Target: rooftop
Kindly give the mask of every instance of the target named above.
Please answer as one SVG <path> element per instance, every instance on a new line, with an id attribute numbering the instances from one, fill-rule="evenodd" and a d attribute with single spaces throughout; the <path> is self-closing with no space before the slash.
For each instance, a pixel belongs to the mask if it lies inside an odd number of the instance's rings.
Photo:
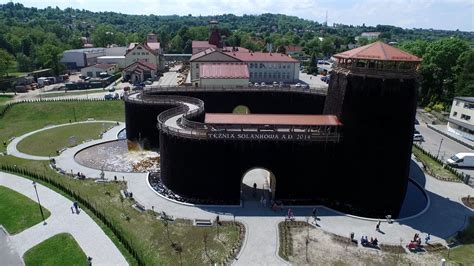
<path id="1" fill-rule="evenodd" d="M 455 99 L 456 99 L 467 102 L 472 103 L 474 103 L 474 97 L 455 97 Z"/>
<path id="2" fill-rule="evenodd" d="M 200 78 L 225 78 L 223 79 L 233 78 L 238 79 L 236 78 L 249 79 L 249 73 L 247 65 L 242 63 L 236 64 L 215 64 L 210 63 L 206 64 L 201 64 L 200 69 Z"/>
<path id="3" fill-rule="evenodd" d="M 347 59 L 367 59 L 383 61 L 398 61 L 421 62 L 422 60 L 416 56 L 403 51 L 399 49 L 379 41 L 370 44 L 337 54 L 332 56 L 336 58 Z"/>
<path id="4" fill-rule="evenodd" d="M 275 53 L 253 52 L 223 52 L 226 54 L 245 62 L 250 62 L 255 61 L 260 62 L 264 61 L 269 62 L 289 62 L 294 63 L 299 62 L 299 61 L 287 55 L 280 53 Z"/>
<path id="5" fill-rule="evenodd" d="M 258 125 L 291 125 L 314 126 L 320 126 L 324 125 L 333 126 L 340 126 L 342 124 L 336 116 L 330 115 L 300 115 L 278 114 L 240 114 L 218 113 L 205 113 L 205 123 L 212 124 L 235 124 Z"/>
<path id="6" fill-rule="evenodd" d="M 87 68 L 91 68 L 91 67 L 103 69 L 105 70 L 115 66 L 114 64 L 109 64 L 101 63 L 103 64 L 98 64 L 90 66 L 85 67 Z"/>

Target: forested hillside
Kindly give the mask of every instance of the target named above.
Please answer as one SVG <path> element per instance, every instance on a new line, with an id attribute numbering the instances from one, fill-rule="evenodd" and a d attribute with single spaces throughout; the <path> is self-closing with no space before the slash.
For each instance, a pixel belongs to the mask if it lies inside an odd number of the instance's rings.
<path id="1" fill-rule="evenodd" d="M 471 48 L 474 42 L 474 33 L 470 32 L 436 30 L 430 29 L 407 29 L 386 25 L 378 25 L 373 27 L 346 25 L 341 24 L 326 26 L 317 22 L 279 14 L 246 15 L 240 16 L 229 14 L 214 16 L 178 16 L 128 15 L 111 12 L 94 12 L 69 8 L 63 10 L 52 7 L 44 9 L 28 8 L 20 4 L 8 3 L 0 6 L 0 77 L 13 72 L 25 72 L 42 68 L 52 68 L 58 74 L 64 67 L 58 62 L 63 50 L 83 47 L 82 38 L 88 38 L 95 47 L 104 47 L 111 44 L 126 45 L 131 42 L 143 42 L 147 34 L 152 32 L 157 34 L 162 47 L 169 53 L 191 53 L 191 40 L 205 40 L 208 36 L 208 22 L 213 19 L 217 19 L 229 45 L 241 46 L 254 50 L 265 50 L 266 44 L 271 43 L 275 49 L 284 45 L 299 45 L 303 47 L 306 55 L 327 56 L 342 50 L 341 44 L 356 43 L 355 37 L 364 32 L 376 31 L 381 32 L 379 39 L 386 42 L 397 42 L 405 49 L 421 56 L 436 57 L 434 43 L 442 42 L 437 48 L 448 49 L 444 42 L 452 37 L 460 48 L 452 50 L 448 60 L 441 57 L 426 64 L 423 70 L 439 77 L 447 77 L 440 85 L 439 78 L 424 79 L 426 96 L 422 98 L 427 102 L 450 99 L 455 92 L 454 88 L 459 87 L 458 91 L 465 93 L 466 85 L 458 85 L 457 77 L 472 76 L 471 72 L 462 71 L 464 65 L 472 68 L 472 55 L 465 55 L 466 50 L 472 52 Z M 367 39 L 359 38 L 357 42 L 362 45 L 368 43 Z M 448 66 L 437 66 L 442 62 L 448 62 Z"/>

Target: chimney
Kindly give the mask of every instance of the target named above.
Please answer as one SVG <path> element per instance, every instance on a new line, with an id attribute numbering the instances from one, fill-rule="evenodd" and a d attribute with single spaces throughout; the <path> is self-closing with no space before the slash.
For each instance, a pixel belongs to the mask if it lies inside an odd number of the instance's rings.
<path id="1" fill-rule="evenodd" d="M 151 33 L 147 35 L 147 43 L 155 43 L 159 42 L 157 40 L 157 36 L 155 34 Z"/>

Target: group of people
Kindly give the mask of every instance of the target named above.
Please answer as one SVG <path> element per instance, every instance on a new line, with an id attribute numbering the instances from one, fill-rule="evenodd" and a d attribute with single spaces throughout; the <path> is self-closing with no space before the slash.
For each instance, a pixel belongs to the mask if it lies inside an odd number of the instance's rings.
<path id="1" fill-rule="evenodd" d="M 422 242 L 421 238 L 418 233 L 415 233 L 414 237 L 413 238 L 407 246 L 410 251 L 415 251 L 422 247 Z M 431 238 L 429 233 L 425 238 L 425 244 L 428 244 L 428 242 Z"/>
<path id="2" fill-rule="evenodd" d="M 369 236 L 362 236 L 361 239 L 361 245 L 364 246 L 374 247 L 378 247 L 378 240 L 377 238 L 373 238 L 371 237 L 369 242 L 368 237 Z"/>
<path id="3" fill-rule="evenodd" d="M 81 173 L 82 172 L 77 172 L 76 177 L 80 179 L 85 179 L 86 178 L 85 174 Z"/>

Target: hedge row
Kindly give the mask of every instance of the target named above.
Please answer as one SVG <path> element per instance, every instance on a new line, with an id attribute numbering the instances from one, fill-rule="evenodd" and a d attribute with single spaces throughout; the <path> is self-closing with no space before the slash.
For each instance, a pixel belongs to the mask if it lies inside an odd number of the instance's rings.
<path id="1" fill-rule="evenodd" d="M 100 211 L 86 198 L 85 198 L 68 187 L 54 179 L 37 173 L 24 168 L 20 168 L 16 166 L 6 165 L 1 165 L 0 168 L 3 171 L 17 174 L 28 177 L 33 180 L 41 181 L 49 184 L 55 187 L 68 195 L 90 211 L 108 227 L 133 257 L 137 261 L 138 265 L 145 265 L 144 261 L 141 254 L 133 247 L 132 242 L 125 237 L 123 233 L 115 224 L 115 223 L 108 218 Z"/>
<path id="2" fill-rule="evenodd" d="M 458 171 L 452 167 L 448 165 L 447 165 L 441 160 L 424 149 L 419 144 L 415 143 L 413 145 L 417 148 L 424 154 L 432 159 L 438 163 L 445 166 L 444 167 L 444 168 L 451 172 L 454 175 L 460 179 L 460 181 L 464 182 L 466 184 L 470 183 L 469 182 L 470 176 Z"/>

